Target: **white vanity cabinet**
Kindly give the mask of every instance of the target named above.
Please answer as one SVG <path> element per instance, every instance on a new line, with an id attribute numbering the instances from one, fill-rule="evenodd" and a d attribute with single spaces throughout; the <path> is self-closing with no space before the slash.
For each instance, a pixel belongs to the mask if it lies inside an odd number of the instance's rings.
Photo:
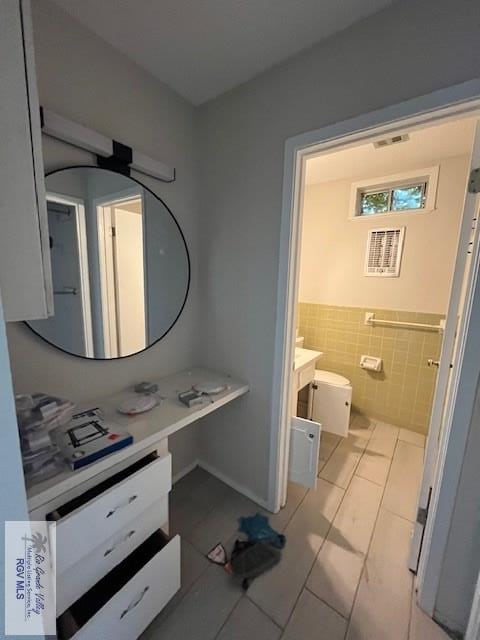
<path id="1" fill-rule="evenodd" d="M 307 420 L 292 414 L 290 428 L 290 436 L 287 442 L 287 453 L 289 464 L 289 477 L 291 481 L 309 488 L 316 488 L 318 471 L 318 465 L 321 431 L 321 425 L 311 420 Z M 317 351 L 296 347 L 295 352 L 291 406 L 296 410 L 299 391 L 314 380 L 316 362 L 323 354 Z"/>
<path id="2" fill-rule="evenodd" d="M 1 83 L 0 120 L 0 284 L 6 321 L 41 319 L 53 314 L 53 296 L 50 263 L 50 256 L 42 155 L 40 115 L 35 75 L 31 18 L 29 0 L 0 0 L 0 79 Z"/>
<path id="3" fill-rule="evenodd" d="M 125 427 L 133 437 L 132 444 L 75 471 L 68 468 L 52 478 L 41 481 L 27 488 L 30 520 L 45 520 L 56 524 L 56 594 L 57 635 L 59 640 L 135 640 L 181 587 L 180 539 L 178 535 L 169 536 L 169 496 L 172 486 L 172 460 L 168 448 L 169 436 L 248 392 L 248 385 L 224 375 L 203 369 L 192 369 L 158 380 L 160 404 L 148 412 L 130 417 L 117 412 L 117 408 L 125 398 L 125 392 L 97 400 L 94 406 L 101 408 L 106 421 Z M 189 408 L 178 400 L 178 393 L 207 382 L 224 390 Z"/>

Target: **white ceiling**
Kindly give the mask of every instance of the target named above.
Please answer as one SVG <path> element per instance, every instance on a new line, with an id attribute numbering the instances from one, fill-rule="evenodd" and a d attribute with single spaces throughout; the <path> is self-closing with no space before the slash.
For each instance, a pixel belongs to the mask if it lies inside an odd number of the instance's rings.
<path id="1" fill-rule="evenodd" d="M 261 72 L 392 3 L 395 0 L 52 0 L 87 27 L 194 104 L 200 104 L 250 79 Z"/>
<path id="2" fill-rule="evenodd" d="M 307 160 L 306 173 L 306 183 L 311 184 L 355 178 L 359 179 L 385 175 L 422 166 L 428 166 L 443 158 L 458 156 L 470 153 L 473 141 L 476 120 L 467 118 L 409 132 L 408 141 L 377 149 L 370 143 L 344 150 L 318 156 Z"/>

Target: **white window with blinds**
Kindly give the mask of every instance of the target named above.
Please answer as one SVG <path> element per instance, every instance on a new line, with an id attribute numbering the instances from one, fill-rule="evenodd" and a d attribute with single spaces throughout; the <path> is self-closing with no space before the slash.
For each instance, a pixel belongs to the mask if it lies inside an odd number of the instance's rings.
<path id="1" fill-rule="evenodd" d="M 405 231 L 405 227 L 389 228 L 373 229 L 368 232 L 368 237 L 364 276 L 390 277 L 399 277 Z"/>

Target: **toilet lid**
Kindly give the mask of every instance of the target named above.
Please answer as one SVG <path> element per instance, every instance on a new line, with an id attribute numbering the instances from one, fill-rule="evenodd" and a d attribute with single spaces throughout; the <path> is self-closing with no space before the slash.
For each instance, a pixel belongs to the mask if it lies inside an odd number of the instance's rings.
<path id="1" fill-rule="evenodd" d="M 315 381 L 334 385 L 341 386 L 345 386 L 350 385 L 350 381 L 345 377 L 335 373 L 323 370 L 315 370 Z"/>

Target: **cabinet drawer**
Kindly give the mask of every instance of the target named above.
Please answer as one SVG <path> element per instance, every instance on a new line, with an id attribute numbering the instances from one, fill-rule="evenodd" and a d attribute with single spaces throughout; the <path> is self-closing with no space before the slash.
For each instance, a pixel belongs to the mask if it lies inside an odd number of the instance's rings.
<path id="1" fill-rule="evenodd" d="M 312 364 L 300 372 L 298 378 L 298 391 L 314 380 L 315 372 L 315 366 L 316 365 Z"/>
<path id="2" fill-rule="evenodd" d="M 121 530 L 148 507 L 171 490 L 171 454 L 158 458 L 155 453 L 145 457 L 59 508 L 47 516 L 47 520 L 57 521 L 56 534 L 56 554 L 57 574 L 61 574 L 108 539 Z"/>
<path id="3" fill-rule="evenodd" d="M 168 521 L 168 497 L 164 497 L 150 506 L 134 520 L 128 523 L 126 527 L 104 542 L 74 565 L 61 574 L 57 574 L 57 591 L 56 602 L 57 616 L 62 613 L 130 554 L 133 550 L 144 542 L 151 534 Z"/>
<path id="4" fill-rule="evenodd" d="M 117 640 L 135 640 L 154 618 L 164 607 L 180 587 L 180 538 L 177 534 L 171 541 L 159 530 L 153 534 L 127 558 L 78 600 L 61 616 L 57 620 L 57 640 L 104 640 L 111 638 Z"/>

